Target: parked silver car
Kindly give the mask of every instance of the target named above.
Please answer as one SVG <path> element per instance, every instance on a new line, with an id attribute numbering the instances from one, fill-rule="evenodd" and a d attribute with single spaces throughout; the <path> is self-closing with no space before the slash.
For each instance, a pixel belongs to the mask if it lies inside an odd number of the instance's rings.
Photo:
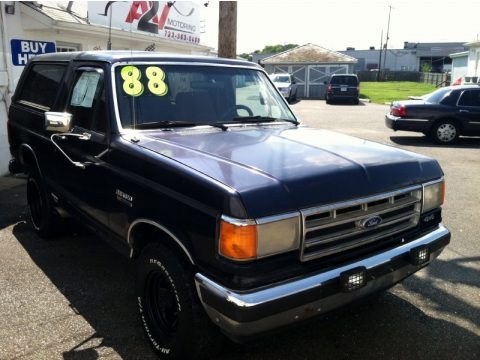
<path id="1" fill-rule="evenodd" d="M 282 73 L 284 74 L 271 74 L 270 77 L 274 84 L 285 98 L 290 102 L 295 100 L 297 96 L 297 85 L 293 76 L 293 75 Z"/>

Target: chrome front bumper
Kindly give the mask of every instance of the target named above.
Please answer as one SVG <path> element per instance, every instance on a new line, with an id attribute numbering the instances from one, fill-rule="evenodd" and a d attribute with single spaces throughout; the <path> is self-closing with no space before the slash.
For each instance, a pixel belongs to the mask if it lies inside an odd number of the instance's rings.
<path id="1" fill-rule="evenodd" d="M 358 261 L 327 271 L 306 277 L 247 291 L 233 291 L 211 280 L 198 272 L 195 276 L 196 286 L 199 297 L 207 313 L 214 323 L 220 327 L 224 333 L 234 339 L 251 336 L 305 319 L 334 309 L 376 292 L 387 288 L 418 271 L 439 255 L 450 240 L 450 232 L 441 224 L 436 230 L 398 247 Z M 342 290 L 342 280 L 345 274 L 356 269 L 364 269 L 368 280 L 364 286 L 348 292 Z M 418 249 L 428 249 L 429 256 L 424 264 L 418 265 L 412 259 L 412 254 Z"/>

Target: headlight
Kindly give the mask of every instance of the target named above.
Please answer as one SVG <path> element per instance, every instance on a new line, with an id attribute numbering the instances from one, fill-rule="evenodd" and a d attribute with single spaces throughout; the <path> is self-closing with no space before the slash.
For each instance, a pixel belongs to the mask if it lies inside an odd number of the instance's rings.
<path id="1" fill-rule="evenodd" d="M 220 255 L 233 260 L 251 260 L 265 257 L 293 250 L 298 249 L 300 240 L 300 217 L 298 213 L 264 218 L 257 221 L 251 220 L 240 220 L 222 216 L 220 223 L 219 246 L 218 248 Z"/>
<path id="2" fill-rule="evenodd" d="M 439 207 L 443 204 L 445 195 L 445 183 L 443 179 L 437 181 L 429 183 L 423 185 L 423 201 L 422 212 L 424 213 Z"/>

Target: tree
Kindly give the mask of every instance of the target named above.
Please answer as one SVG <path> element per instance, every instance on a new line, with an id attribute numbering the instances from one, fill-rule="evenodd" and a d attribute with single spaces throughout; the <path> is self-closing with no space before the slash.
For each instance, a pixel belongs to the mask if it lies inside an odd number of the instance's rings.
<path id="1" fill-rule="evenodd" d="M 257 54 L 277 53 L 283 52 L 289 50 L 298 46 L 298 44 L 289 44 L 281 45 L 283 44 L 278 44 L 276 45 L 268 45 L 263 48 L 263 50 L 255 50 L 254 53 Z"/>
<path id="2" fill-rule="evenodd" d="M 247 53 L 243 53 L 239 55 L 240 57 L 245 59 L 249 61 L 252 61 L 252 56 L 249 54 Z"/>
<path id="3" fill-rule="evenodd" d="M 421 65 L 421 72 L 428 73 L 432 72 L 432 66 L 431 64 L 427 62 L 423 62 Z"/>

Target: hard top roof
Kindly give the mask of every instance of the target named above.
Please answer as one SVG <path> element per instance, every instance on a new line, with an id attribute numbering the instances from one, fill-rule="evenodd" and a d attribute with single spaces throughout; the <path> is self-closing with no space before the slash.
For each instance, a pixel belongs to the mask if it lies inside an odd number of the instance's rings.
<path id="1" fill-rule="evenodd" d="M 234 66 L 245 66 L 255 68 L 262 68 L 257 64 L 247 61 L 205 56 L 198 56 L 178 54 L 169 54 L 146 51 L 95 51 L 73 52 L 51 53 L 39 55 L 31 60 L 35 62 L 52 61 L 98 61 L 110 63 L 132 61 L 169 61 L 173 62 L 219 64 Z"/>
<path id="2" fill-rule="evenodd" d="M 355 74 L 332 74 L 331 77 L 337 77 L 344 76 L 355 77 L 359 77 Z"/>
<path id="3" fill-rule="evenodd" d="M 456 90 L 473 89 L 480 89 L 480 84 L 466 84 L 462 85 L 453 85 L 446 87 L 452 90 Z"/>

